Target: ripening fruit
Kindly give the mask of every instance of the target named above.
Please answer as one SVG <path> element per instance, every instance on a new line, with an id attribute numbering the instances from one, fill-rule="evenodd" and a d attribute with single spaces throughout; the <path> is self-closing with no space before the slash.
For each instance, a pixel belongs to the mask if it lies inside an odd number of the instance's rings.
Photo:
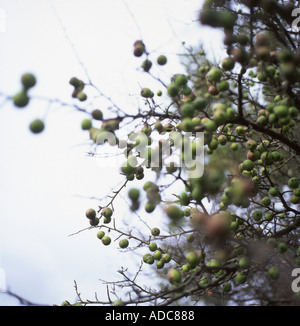
<path id="1" fill-rule="evenodd" d="M 232 57 L 228 57 L 223 59 L 221 65 L 222 65 L 222 69 L 227 71 L 231 71 L 234 67 L 235 65 L 235 61 Z"/>
<path id="2" fill-rule="evenodd" d="M 252 152 L 256 149 L 257 145 L 256 141 L 252 139 L 249 139 L 246 143 L 246 148 Z"/>
<path id="3" fill-rule="evenodd" d="M 168 214 L 168 217 L 174 220 L 176 220 L 182 218 L 184 214 L 182 210 L 178 207 L 175 205 L 169 205 L 166 209 L 166 211 L 165 209 L 167 216 Z"/>
<path id="4" fill-rule="evenodd" d="M 87 95 L 82 91 L 79 91 L 77 95 L 78 100 L 83 101 L 85 101 L 87 99 Z"/>
<path id="5" fill-rule="evenodd" d="M 295 178 L 297 177 L 293 177 L 289 179 L 288 182 L 288 186 L 293 189 L 297 188 L 298 186 L 299 188 L 299 179 Z"/>
<path id="6" fill-rule="evenodd" d="M 45 126 L 44 122 L 42 120 L 38 119 L 37 119 L 33 121 L 32 121 L 29 126 L 30 131 L 35 134 L 41 133 L 44 130 Z"/>
<path id="7" fill-rule="evenodd" d="M 155 210 L 156 206 L 155 204 L 149 201 L 145 204 L 145 210 L 147 213 L 151 213 Z"/>
<path id="8" fill-rule="evenodd" d="M 140 93 L 142 97 L 147 98 L 151 98 L 155 95 L 154 94 L 149 88 L 142 88 Z"/>
<path id="9" fill-rule="evenodd" d="M 256 222 L 257 220 L 257 222 L 261 220 L 262 216 L 262 212 L 257 210 L 258 211 L 254 211 L 252 215 L 252 217 Z"/>
<path id="10" fill-rule="evenodd" d="M 292 195 L 291 199 L 290 197 L 290 202 L 293 204 L 299 204 L 300 202 L 300 196 Z"/>
<path id="11" fill-rule="evenodd" d="M 97 226 L 99 223 L 99 218 L 95 217 L 94 219 L 90 219 L 89 222 L 91 226 Z"/>
<path id="12" fill-rule="evenodd" d="M 143 261 L 148 264 L 150 264 L 150 265 L 154 263 L 154 259 L 152 255 L 148 253 L 143 256 Z"/>
<path id="13" fill-rule="evenodd" d="M 223 292 L 227 293 L 231 291 L 232 290 L 232 286 L 230 282 L 225 282 L 222 286 Z"/>
<path id="14" fill-rule="evenodd" d="M 246 160 L 242 163 L 242 167 L 244 171 L 245 170 L 250 171 L 254 169 L 254 165 L 253 161 L 252 161 L 248 159 Z"/>
<path id="15" fill-rule="evenodd" d="M 180 74 L 176 76 L 174 81 L 177 86 L 185 86 L 187 84 L 188 80 L 186 76 L 182 74 Z M 185 94 L 188 95 L 190 94 Z"/>
<path id="16" fill-rule="evenodd" d="M 172 258 L 170 254 L 166 253 L 164 255 L 163 253 L 161 260 L 165 263 L 169 263 L 170 262 Z"/>
<path id="17" fill-rule="evenodd" d="M 110 244 L 111 242 L 111 238 L 108 236 L 103 236 L 101 240 L 104 245 L 106 246 Z"/>
<path id="18" fill-rule="evenodd" d="M 107 218 L 111 218 L 113 212 L 112 211 L 109 207 L 104 207 L 101 212 L 102 215 Z"/>
<path id="19" fill-rule="evenodd" d="M 201 97 L 197 97 L 193 102 L 194 108 L 197 111 L 202 111 L 206 108 L 207 104 L 207 100 L 206 99 Z"/>
<path id="20" fill-rule="evenodd" d="M 92 111 L 92 118 L 96 120 L 100 120 L 99 121 L 103 120 L 103 114 L 101 110 L 97 109 L 96 109 Z"/>
<path id="21" fill-rule="evenodd" d="M 285 253 L 287 251 L 288 247 L 286 243 L 282 242 L 280 242 L 277 247 L 277 251 L 282 254 L 283 253 Z"/>
<path id="22" fill-rule="evenodd" d="M 96 217 L 96 211 L 93 209 L 91 208 L 85 211 L 87 212 L 85 213 L 87 218 L 92 220 L 93 219 L 97 218 Z"/>
<path id="23" fill-rule="evenodd" d="M 279 192 L 277 188 L 273 187 L 272 186 L 269 190 L 269 194 L 274 197 L 277 196 L 278 196 Z"/>
<path id="24" fill-rule="evenodd" d="M 177 270 L 173 268 L 169 270 L 167 274 L 169 282 L 172 284 L 177 284 L 181 282 L 182 277 L 181 273 Z"/>
<path id="25" fill-rule="evenodd" d="M 165 65 L 167 62 L 167 57 L 164 55 L 160 55 L 157 59 L 157 63 L 160 65 Z"/>
<path id="26" fill-rule="evenodd" d="M 279 267 L 273 266 L 269 268 L 268 272 L 268 276 L 271 280 L 275 280 L 279 278 L 280 274 L 280 272 L 278 268 Z"/>
<path id="27" fill-rule="evenodd" d="M 151 234 L 154 236 L 159 236 L 160 232 L 160 229 L 155 227 L 156 228 L 152 228 L 151 230 Z"/>
<path id="28" fill-rule="evenodd" d="M 183 117 L 187 117 L 192 118 L 194 115 L 195 111 L 194 106 L 190 103 L 187 103 L 183 104 L 180 108 L 180 112 Z"/>
<path id="29" fill-rule="evenodd" d="M 219 82 L 222 76 L 221 70 L 216 67 L 214 67 L 210 69 L 206 76 L 207 80 L 211 82 Z"/>
<path id="30" fill-rule="evenodd" d="M 264 197 L 263 199 L 262 197 L 261 203 L 263 206 L 268 207 L 271 203 L 271 199 L 268 197 Z"/>
<path id="31" fill-rule="evenodd" d="M 237 151 L 238 149 L 238 144 L 236 143 L 232 143 L 230 147 L 232 149 L 230 150 Z"/>
<path id="32" fill-rule="evenodd" d="M 88 130 L 92 128 L 92 121 L 89 119 L 84 119 L 83 121 L 82 119 L 81 125 L 81 129 L 84 130 Z"/>
<path id="33" fill-rule="evenodd" d="M 152 62 L 150 60 L 146 59 L 144 62 L 143 60 L 142 67 L 145 72 L 149 72 L 149 70 L 150 70 L 152 66 Z"/>
<path id="34" fill-rule="evenodd" d="M 21 82 L 25 90 L 27 90 L 32 87 L 35 86 L 36 82 L 36 79 L 34 75 L 30 73 L 26 73 L 21 76 Z"/>
<path id="35" fill-rule="evenodd" d="M 164 262 L 161 260 L 159 260 L 156 265 L 157 269 L 162 269 L 164 266 Z"/>
<path id="36" fill-rule="evenodd" d="M 97 238 L 101 240 L 105 235 L 105 232 L 103 231 L 98 231 L 97 236 Z"/>
<path id="37" fill-rule="evenodd" d="M 239 261 L 239 267 L 243 269 L 246 268 L 248 268 L 249 267 L 251 262 L 249 258 L 246 256 L 244 256 L 240 258 Z"/>
<path id="38" fill-rule="evenodd" d="M 282 118 L 286 117 L 289 113 L 288 109 L 287 107 L 283 105 L 278 105 L 280 106 L 275 106 L 273 110 L 276 115 L 280 118 Z"/>
<path id="39" fill-rule="evenodd" d="M 167 88 L 168 95 L 171 97 L 174 97 L 178 95 L 179 93 L 179 88 L 175 83 L 171 83 L 173 84 L 170 84 Z"/>
<path id="40" fill-rule="evenodd" d="M 138 41 L 135 41 L 134 46 L 134 56 L 138 57 L 142 56 L 145 51 L 145 47 L 144 43 L 140 40 L 136 40 Z"/>
<path id="41" fill-rule="evenodd" d="M 238 273 L 235 278 L 237 284 L 241 284 L 245 283 L 247 276 L 245 274 L 239 273 Z"/>
<path id="42" fill-rule="evenodd" d="M 122 239 L 121 241 L 120 239 L 119 246 L 119 247 L 123 249 L 128 247 L 129 243 L 128 239 Z"/>
<path id="43" fill-rule="evenodd" d="M 138 189 L 134 188 L 133 188 L 129 190 L 128 194 L 129 198 L 133 201 L 137 201 L 140 195 L 140 191 Z"/>
<path id="44" fill-rule="evenodd" d="M 153 257 L 155 260 L 160 260 L 162 257 L 162 252 L 158 250 L 154 252 Z"/>
<path id="45" fill-rule="evenodd" d="M 199 258 L 197 253 L 193 251 L 192 251 L 188 253 L 187 253 L 186 257 L 185 257 L 188 263 L 192 268 L 196 266 L 199 262 Z"/>
<path id="46" fill-rule="evenodd" d="M 150 251 L 154 252 L 155 251 L 157 250 L 157 244 L 155 242 L 151 242 L 153 243 L 150 243 L 148 247 Z"/>
<path id="47" fill-rule="evenodd" d="M 14 105 L 19 108 L 22 108 L 28 105 L 29 101 L 29 98 L 25 90 L 23 90 L 14 95 L 13 100 Z"/>

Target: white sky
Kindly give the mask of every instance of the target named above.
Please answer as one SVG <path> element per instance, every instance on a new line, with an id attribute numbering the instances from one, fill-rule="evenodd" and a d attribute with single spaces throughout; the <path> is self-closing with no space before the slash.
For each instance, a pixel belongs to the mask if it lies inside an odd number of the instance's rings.
<path id="1" fill-rule="evenodd" d="M 54 105 L 50 107 L 47 101 L 33 100 L 30 106 L 23 110 L 18 110 L 8 103 L 0 107 L 0 155 L 1 159 L 0 180 L 0 267 L 5 271 L 7 288 L 36 303 L 59 304 L 66 299 L 74 301 L 76 297 L 73 286 L 73 279 L 77 282 L 83 298 L 92 298 L 97 291 L 100 299 L 104 288 L 99 279 L 111 280 L 118 276 L 116 272 L 121 266 L 130 267 L 129 254 L 117 255 L 116 244 L 104 248 L 96 237 L 97 230 L 83 232 L 71 238 L 67 235 L 89 226 L 84 214 L 87 208 L 96 206 L 99 201 L 75 196 L 94 196 L 100 199 L 122 180 L 116 167 L 99 168 L 95 159 L 85 156 L 88 149 L 88 134 L 80 130 L 81 120 L 86 116 L 70 108 Z M 78 55 L 88 71 L 93 82 L 119 105 L 133 111 L 137 105 L 136 96 L 142 83 L 149 87 L 153 83 L 137 70 L 143 59 L 132 56 L 133 44 L 136 39 L 143 39 L 154 61 L 158 55 L 163 53 L 168 55 L 168 65 L 163 68 L 153 67 L 153 72 L 165 79 L 171 73 L 182 71 L 176 53 L 182 52 L 181 42 L 185 41 L 187 45 L 196 45 L 203 41 L 211 47 L 222 42 L 223 34 L 201 27 L 195 20 L 202 1 L 192 0 L 130 0 L 126 2 L 131 14 L 121 0 L 61 0 L 57 1 L 19 0 L 0 0 L 0 7 L 6 14 L 6 30 L 0 34 L 0 92 L 11 96 L 20 89 L 20 75 L 28 70 L 37 76 L 38 84 L 30 93 L 35 96 L 60 99 L 72 103 L 71 95 L 72 87 L 67 83 L 73 75 L 86 81 L 86 77 L 69 41 L 73 43 Z M 43 134 L 35 136 L 29 132 L 28 125 L 33 119 L 46 117 L 46 128 Z M 109 113 L 106 102 L 98 98 L 93 99 L 91 94 L 88 101 L 80 105 L 88 109 L 99 105 L 107 117 Z M 120 218 L 131 219 L 131 214 L 121 199 L 119 209 Z M 8 305 L 18 303 L 6 295 L 0 294 L 0 305 Z M 57 14 L 67 32 L 67 38 Z M 152 216 L 149 225 L 155 226 Z"/>

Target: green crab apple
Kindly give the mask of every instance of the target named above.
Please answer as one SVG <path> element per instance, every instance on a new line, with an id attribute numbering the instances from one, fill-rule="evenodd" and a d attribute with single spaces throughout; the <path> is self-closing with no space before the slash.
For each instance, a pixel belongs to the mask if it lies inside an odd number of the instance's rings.
<path id="1" fill-rule="evenodd" d="M 157 244 L 155 242 L 151 242 L 153 243 L 150 243 L 148 247 L 151 252 L 155 252 L 157 249 Z"/>
<path id="2" fill-rule="evenodd" d="M 280 275 L 280 271 L 278 267 L 274 266 L 273 266 L 269 268 L 268 271 L 268 277 L 272 280 L 276 280 L 278 279 Z"/>
<path id="3" fill-rule="evenodd" d="M 159 236 L 160 234 L 160 229 L 156 227 L 155 227 L 151 229 L 151 235 L 154 236 Z"/>
<path id="4" fill-rule="evenodd" d="M 79 91 L 77 94 L 77 96 L 76 96 L 79 101 L 86 101 L 87 97 L 87 96 L 83 91 Z"/>
<path id="5" fill-rule="evenodd" d="M 122 239 L 121 241 L 120 239 L 119 246 L 119 247 L 123 249 L 128 247 L 129 243 L 128 239 Z"/>
<path id="6" fill-rule="evenodd" d="M 161 260 L 165 263 L 169 263 L 171 261 L 172 257 L 169 253 L 165 253 L 164 255 L 163 253 Z"/>
<path id="7" fill-rule="evenodd" d="M 223 59 L 221 65 L 223 70 L 227 71 L 231 71 L 234 67 L 235 65 L 235 61 L 232 57 L 228 57 Z"/>
<path id="8" fill-rule="evenodd" d="M 187 117 L 192 118 L 194 116 L 195 112 L 194 105 L 190 103 L 187 103 L 183 104 L 180 108 L 180 112 L 183 117 Z"/>
<path id="9" fill-rule="evenodd" d="M 91 220 L 96 218 L 96 211 L 92 208 L 88 209 L 87 209 L 85 214 L 87 218 Z"/>
<path id="10" fill-rule="evenodd" d="M 25 90 L 22 90 L 13 96 L 13 102 L 15 106 L 19 108 L 23 108 L 28 105 L 29 101 L 29 98 Z"/>
<path id="11" fill-rule="evenodd" d="M 153 258 L 156 260 L 160 260 L 162 257 L 162 252 L 158 250 L 156 250 L 153 255 Z"/>
<path id="12" fill-rule="evenodd" d="M 235 278 L 236 283 L 239 285 L 245 283 L 247 277 L 246 275 L 242 273 L 238 273 Z"/>
<path id="13" fill-rule="evenodd" d="M 103 236 L 101 240 L 104 245 L 107 246 L 111 243 L 111 238 L 110 237 L 105 235 L 106 236 Z"/>
<path id="14" fill-rule="evenodd" d="M 288 186 L 293 189 L 298 188 L 299 186 L 299 179 L 295 177 L 293 177 L 289 179 L 288 182 Z"/>
<path id="15" fill-rule="evenodd" d="M 220 69 L 216 67 L 214 67 L 210 69 L 206 76 L 207 80 L 210 82 L 219 82 L 222 76 L 222 73 Z"/>
<path id="16" fill-rule="evenodd" d="M 92 127 L 92 121 L 89 119 L 84 119 L 83 121 L 82 119 L 81 125 L 81 129 L 84 130 L 90 130 Z"/>
<path id="17" fill-rule="evenodd" d="M 129 198 L 133 201 L 137 201 L 139 199 L 140 193 L 139 189 L 135 188 L 133 188 L 129 190 L 128 194 Z"/>
<path id="18" fill-rule="evenodd" d="M 181 274 L 177 269 L 173 268 L 169 270 L 167 274 L 168 279 L 171 284 L 178 284 L 180 283 L 182 279 L 182 275 Z"/>
<path id="19" fill-rule="evenodd" d="M 101 212 L 102 215 L 106 218 L 111 218 L 112 214 L 113 214 L 112 210 L 108 207 L 104 207 Z"/>
<path id="20" fill-rule="evenodd" d="M 193 268 L 197 265 L 198 265 L 199 261 L 199 259 L 198 255 L 195 251 L 191 251 L 187 253 L 185 257 L 189 265 Z"/>
<path id="21" fill-rule="evenodd" d="M 90 219 L 89 222 L 91 226 L 97 226 L 99 223 L 99 218 L 95 217 L 94 219 Z"/>
<path id="22" fill-rule="evenodd" d="M 167 57 L 164 55 L 160 55 L 159 57 L 158 55 L 157 62 L 158 64 L 162 66 L 163 64 L 164 66 L 167 62 Z"/>
<path id="23" fill-rule="evenodd" d="M 36 134 L 40 133 L 44 130 L 45 126 L 44 122 L 43 121 L 39 119 L 36 119 L 30 123 L 29 128 L 32 133 Z"/>
<path id="24" fill-rule="evenodd" d="M 156 267 L 158 268 L 156 269 L 162 269 L 164 266 L 164 262 L 162 260 L 158 260 L 160 261 L 157 261 Z"/>
<path id="25" fill-rule="evenodd" d="M 145 46 L 143 42 L 140 40 L 138 40 L 134 42 L 134 56 L 139 57 L 140 57 L 144 54 L 145 50 Z"/>
<path id="26" fill-rule="evenodd" d="M 143 256 L 143 260 L 146 264 L 150 264 L 150 265 L 154 263 L 154 257 L 150 254 L 148 253 Z"/>
<path id="27" fill-rule="evenodd" d="M 140 93 L 142 97 L 147 98 L 151 98 L 155 95 L 154 94 L 151 90 L 152 89 L 146 88 L 142 88 Z"/>
<path id="28" fill-rule="evenodd" d="M 31 88 L 36 85 L 36 77 L 31 73 L 26 73 L 21 76 L 21 82 L 25 90 L 27 90 Z"/>
<path id="29" fill-rule="evenodd" d="M 149 70 L 150 70 L 152 66 L 152 62 L 149 60 L 147 59 L 143 61 L 142 66 L 142 67 L 145 72 L 149 72 Z"/>
<path id="30" fill-rule="evenodd" d="M 250 257 L 244 256 L 240 258 L 239 261 L 239 267 L 243 269 L 247 268 L 249 267 L 251 262 L 249 258 Z"/>
<path id="31" fill-rule="evenodd" d="M 105 232 L 101 230 L 97 232 L 97 238 L 101 240 L 105 235 Z"/>

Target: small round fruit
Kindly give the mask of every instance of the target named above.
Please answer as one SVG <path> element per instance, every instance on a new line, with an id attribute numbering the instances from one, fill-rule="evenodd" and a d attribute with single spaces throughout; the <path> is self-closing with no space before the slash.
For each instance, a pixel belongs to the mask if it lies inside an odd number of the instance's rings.
<path id="1" fill-rule="evenodd" d="M 103 238 L 101 240 L 104 245 L 107 246 L 111 243 L 111 238 L 108 236 L 103 236 Z"/>
<path id="2" fill-rule="evenodd" d="M 97 226 L 99 223 L 99 218 L 95 217 L 97 218 L 91 219 L 89 221 L 90 225 L 93 226 Z"/>
<path id="3" fill-rule="evenodd" d="M 171 284 L 177 284 L 181 282 L 182 277 L 181 273 L 177 270 L 173 268 L 169 270 L 167 274 L 168 279 Z"/>
<path id="4" fill-rule="evenodd" d="M 160 55 L 157 59 L 157 63 L 160 65 L 165 65 L 167 62 L 167 57 L 164 55 Z"/>
<path id="5" fill-rule="evenodd" d="M 299 188 L 299 179 L 295 178 L 297 177 L 293 177 L 289 179 L 288 182 L 288 186 L 293 189 L 297 188 L 298 186 Z"/>
<path id="6" fill-rule="evenodd" d="M 150 264 L 150 265 L 154 263 L 154 257 L 150 254 L 148 253 L 143 256 L 143 261 L 148 264 Z"/>
<path id="7" fill-rule="evenodd" d="M 273 187 L 272 186 L 269 190 L 269 194 L 274 197 L 277 196 L 278 196 L 279 192 L 277 188 Z"/>
<path id="8" fill-rule="evenodd" d="M 122 239 L 121 241 L 120 239 L 119 246 L 119 247 L 123 249 L 128 247 L 129 243 L 128 239 Z"/>
<path id="9" fill-rule="evenodd" d="M 240 258 L 239 261 L 239 267 L 243 269 L 246 268 L 248 268 L 249 267 L 251 262 L 249 258 L 246 256 L 244 256 Z"/>
<path id="10" fill-rule="evenodd" d="M 93 209 L 91 208 L 85 211 L 87 212 L 85 213 L 87 218 L 91 220 L 95 219 L 96 217 L 96 211 Z"/>
<path id="11" fill-rule="evenodd" d="M 280 275 L 280 272 L 278 268 L 279 267 L 273 266 L 269 268 L 268 271 L 268 277 L 272 280 L 276 280 L 278 279 Z"/>
<path id="12" fill-rule="evenodd" d="M 27 90 L 32 87 L 35 86 L 36 82 L 36 80 L 35 76 L 31 73 L 26 73 L 21 76 L 21 82 L 25 90 Z"/>
<path id="13" fill-rule="evenodd" d="M 103 231 L 98 231 L 97 236 L 97 238 L 101 240 L 105 235 L 105 232 Z"/>
<path id="14" fill-rule="evenodd" d="M 108 207 L 104 207 L 101 212 L 102 215 L 107 218 L 111 218 L 112 214 L 112 210 Z"/>
<path id="15" fill-rule="evenodd" d="M 268 197 L 264 197 L 263 199 L 262 197 L 261 204 L 266 207 L 270 206 L 271 202 L 271 199 Z"/>
<path id="16" fill-rule="evenodd" d="M 235 60 L 231 57 L 228 57 L 223 59 L 221 65 L 222 65 L 222 69 L 226 71 L 230 71 L 234 68 L 235 64 Z"/>
<path id="17" fill-rule="evenodd" d="M 174 97 L 178 95 L 179 91 L 179 87 L 175 84 L 170 84 L 167 88 L 168 95 L 171 97 Z"/>
<path id="18" fill-rule="evenodd" d="M 157 269 L 162 269 L 164 266 L 164 262 L 161 260 L 159 260 L 156 265 Z"/>
<path id="19" fill-rule="evenodd" d="M 257 220 L 257 222 L 261 220 L 262 216 L 262 212 L 257 210 L 258 211 L 254 211 L 252 215 L 252 217 L 256 222 Z"/>
<path id="20" fill-rule="evenodd" d="M 187 253 L 186 257 L 185 257 L 188 263 L 191 267 L 195 267 L 199 262 L 199 258 L 197 253 L 193 251 L 192 251 L 188 253 Z"/>
<path id="21" fill-rule="evenodd" d="M 155 227 L 156 228 L 152 228 L 151 230 L 151 234 L 154 236 L 159 236 L 160 232 L 160 229 Z"/>
<path id="22" fill-rule="evenodd" d="M 206 76 L 208 80 L 208 81 L 213 82 L 219 82 L 222 76 L 222 74 L 220 70 L 221 69 L 219 69 L 215 67 L 214 67 L 210 69 Z"/>
<path id="23" fill-rule="evenodd" d="M 145 72 L 149 72 L 149 70 L 150 70 L 152 66 L 152 62 L 150 60 L 146 59 L 147 60 L 144 60 L 142 64 L 142 68 L 143 68 Z"/>
<path id="24" fill-rule="evenodd" d="M 222 287 L 223 291 L 223 292 L 227 293 L 231 291 L 232 290 L 232 286 L 230 282 L 225 282 Z"/>
<path id="25" fill-rule="evenodd" d="M 293 204 L 299 204 L 300 202 L 300 196 L 292 195 L 291 199 L 290 197 L 290 202 Z"/>
<path id="26" fill-rule="evenodd" d="M 79 91 L 77 95 L 78 100 L 83 101 L 85 101 L 87 99 L 87 95 L 82 91 Z"/>
<path id="27" fill-rule="evenodd" d="M 92 111 L 92 118 L 99 121 L 103 120 L 103 114 L 101 110 L 97 109 L 96 109 Z"/>
<path id="28" fill-rule="evenodd" d="M 170 262 L 172 258 L 170 254 L 166 253 L 167 254 L 163 254 L 162 258 L 161 258 L 164 263 L 169 263 Z"/>
<path id="29" fill-rule="evenodd" d="M 128 194 L 129 198 L 133 201 L 137 201 L 140 195 L 140 191 L 138 189 L 134 188 L 133 188 L 129 190 Z"/>
<path id="30" fill-rule="evenodd" d="M 153 258 L 156 260 L 160 260 L 162 257 L 162 252 L 158 250 L 156 250 L 153 255 Z"/>
<path id="31" fill-rule="evenodd" d="M 26 92 L 24 90 L 14 95 L 13 100 L 14 105 L 19 108 L 22 108 L 28 105 L 29 102 L 29 98 Z"/>
<path id="32" fill-rule="evenodd" d="M 147 213 L 151 213 L 155 210 L 156 206 L 155 204 L 149 201 L 145 204 L 145 210 Z"/>
<path id="33" fill-rule="evenodd" d="M 241 284 L 245 283 L 247 276 L 245 274 L 239 273 L 238 273 L 235 278 L 236 282 L 238 285 Z"/>
<path id="34" fill-rule="evenodd" d="M 148 247 L 150 251 L 154 252 L 155 251 L 157 250 L 157 244 L 155 242 L 151 242 L 153 243 L 150 243 Z"/>
<path id="35" fill-rule="evenodd" d="M 84 119 L 83 121 L 82 119 L 81 126 L 82 130 L 90 130 L 92 127 L 92 121 L 89 119 Z"/>
<path id="36" fill-rule="evenodd" d="M 35 134 L 41 133 L 44 130 L 45 126 L 44 122 L 42 120 L 38 119 L 37 119 L 33 121 L 32 121 L 29 126 L 30 131 Z"/>
<path id="37" fill-rule="evenodd" d="M 282 254 L 283 253 L 285 253 L 287 251 L 288 247 L 286 243 L 282 242 L 280 242 L 277 247 L 277 251 Z"/>
<path id="38" fill-rule="evenodd" d="M 246 160 L 242 163 L 242 167 L 244 171 L 245 170 L 250 171 L 254 169 L 254 165 L 253 161 L 252 161 L 248 159 Z"/>

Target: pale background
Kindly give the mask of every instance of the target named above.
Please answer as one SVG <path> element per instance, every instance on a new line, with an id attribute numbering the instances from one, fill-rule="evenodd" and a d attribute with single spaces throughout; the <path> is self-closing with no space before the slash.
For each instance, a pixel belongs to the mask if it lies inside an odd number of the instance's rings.
<path id="1" fill-rule="evenodd" d="M 90 150 L 88 133 L 81 131 L 80 124 L 85 115 L 69 107 L 63 107 L 57 104 L 49 106 L 47 101 L 35 99 L 25 110 L 17 109 L 9 102 L 5 102 L 2 95 L 0 105 L 0 157 L 1 161 L 0 178 L 0 266 L 5 272 L 7 288 L 30 301 L 45 304 L 59 304 L 66 299 L 74 302 L 76 298 L 72 280 L 77 282 L 83 298 L 93 298 L 96 291 L 99 298 L 106 298 L 105 289 L 99 279 L 112 280 L 120 276 L 116 272 L 121 266 L 132 267 L 128 254 L 119 254 L 116 243 L 109 247 L 102 246 L 96 236 L 96 230 L 83 232 L 71 237 L 67 235 L 89 226 L 84 214 L 88 207 L 97 207 L 98 201 L 89 197 L 102 198 L 123 181 L 116 167 L 100 168 L 96 160 L 85 155 Z M 134 57 L 132 53 L 134 41 L 142 38 L 151 54 L 153 61 L 159 54 L 168 54 L 168 65 L 162 68 L 154 65 L 153 72 L 165 79 L 175 72 L 184 72 L 177 55 L 183 52 L 182 41 L 189 45 L 197 46 L 204 41 L 211 54 L 218 59 L 220 55 L 217 46 L 222 43 L 223 34 L 201 26 L 196 20 L 202 1 L 190 0 L 62 0 L 58 1 L 34 0 L 0 0 L 0 7 L 5 14 L 6 21 L 5 30 L 0 33 L 0 93 L 11 96 L 20 89 L 20 75 L 28 71 L 37 75 L 38 83 L 30 94 L 36 97 L 57 98 L 70 104 L 72 88 L 67 82 L 73 76 L 86 80 L 85 72 L 78 59 L 83 63 L 93 81 L 103 93 L 110 97 L 119 105 L 127 110 L 135 110 L 140 86 L 151 86 L 152 81 L 141 74 L 139 67 L 143 59 Z M 46 128 L 43 134 L 35 136 L 28 129 L 29 123 L 36 118 L 46 118 Z M 97 103 L 108 117 L 108 103 L 98 98 L 91 99 L 80 106 L 90 109 L 90 102 Z M 126 201 L 120 198 L 118 205 L 120 218 L 131 219 Z M 19 302 L 5 294 L 0 294 L 0 305 L 13 305 Z M 126 191 L 122 195 L 126 200 Z"/>

